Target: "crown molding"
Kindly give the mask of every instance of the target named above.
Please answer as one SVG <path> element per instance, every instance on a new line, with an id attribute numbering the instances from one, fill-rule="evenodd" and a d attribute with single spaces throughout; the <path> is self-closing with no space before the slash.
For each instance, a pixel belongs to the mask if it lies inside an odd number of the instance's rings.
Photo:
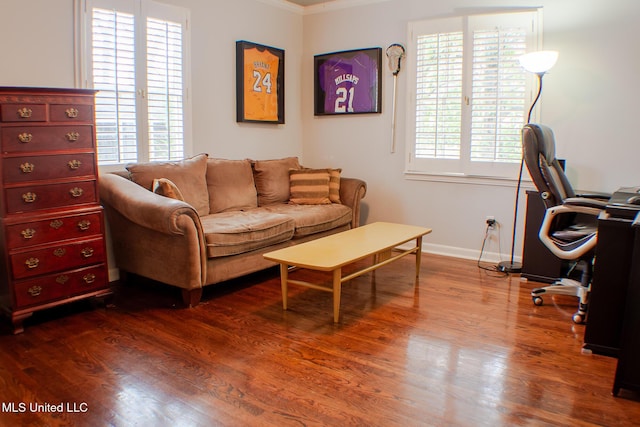
<path id="1" fill-rule="evenodd" d="M 332 0 L 320 4 L 308 6 L 301 6 L 285 0 L 255 0 L 263 3 L 302 15 L 309 15 L 327 12 L 349 8 L 377 3 L 386 2 L 391 0 Z"/>

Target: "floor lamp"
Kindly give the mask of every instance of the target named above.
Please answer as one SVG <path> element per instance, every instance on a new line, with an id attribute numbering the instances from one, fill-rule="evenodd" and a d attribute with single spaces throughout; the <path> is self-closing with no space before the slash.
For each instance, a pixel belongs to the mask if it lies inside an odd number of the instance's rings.
<path id="1" fill-rule="evenodd" d="M 529 110 L 526 123 L 530 123 L 533 110 L 540 97 L 542 89 L 542 79 L 545 73 L 555 65 L 558 57 L 558 52 L 554 51 L 540 51 L 522 55 L 519 59 L 520 65 L 529 72 L 536 74 L 537 78 L 538 88 L 537 94 Z M 524 153 L 522 153 L 518 178 L 516 191 L 514 211 L 513 228 L 511 247 L 511 254 L 510 261 L 505 261 L 498 263 L 498 270 L 509 273 L 519 273 L 522 269 L 522 264 L 514 261 L 515 243 L 517 222 L 519 198 L 524 162 Z"/>

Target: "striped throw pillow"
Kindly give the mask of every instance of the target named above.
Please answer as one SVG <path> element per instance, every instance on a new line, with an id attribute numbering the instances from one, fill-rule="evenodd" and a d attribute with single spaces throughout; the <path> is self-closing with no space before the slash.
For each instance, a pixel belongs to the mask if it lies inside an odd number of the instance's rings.
<path id="1" fill-rule="evenodd" d="M 290 188 L 290 202 L 294 204 L 310 205 L 321 204 L 330 204 L 329 193 L 329 185 L 330 177 L 328 169 L 299 169 L 299 170 L 289 170 Z"/>
<path id="2" fill-rule="evenodd" d="M 340 189 L 340 181 L 341 169 L 329 169 L 330 180 L 329 183 L 329 198 L 332 203 L 341 203 L 339 191 Z"/>

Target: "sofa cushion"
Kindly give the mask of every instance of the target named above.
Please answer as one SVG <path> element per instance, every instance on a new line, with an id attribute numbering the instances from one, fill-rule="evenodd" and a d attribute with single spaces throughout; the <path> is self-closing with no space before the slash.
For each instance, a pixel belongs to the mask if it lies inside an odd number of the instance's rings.
<path id="1" fill-rule="evenodd" d="M 256 186 L 258 198 L 258 206 L 264 206 L 279 203 L 286 203 L 289 199 L 290 195 L 289 172 L 290 169 L 301 169 L 297 157 L 287 157 L 287 158 L 271 160 L 258 160 L 253 162 L 254 179 Z"/>
<path id="2" fill-rule="evenodd" d="M 206 178 L 209 197 L 209 209 L 210 213 L 216 213 L 228 211 L 233 211 L 246 210 L 257 207 L 257 194 L 250 160 L 236 160 L 214 159 L 209 158 L 207 162 L 207 167 Z"/>
<path id="3" fill-rule="evenodd" d="M 329 170 L 325 169 L 310 169 L 306 168 L 296 170 L 294 169 L 289 171 L 290 189 L 290 195 L 289 202 L 296 204 L 310 205 L 321 204 L 331 204 L 329 197 L 330 193 L 329 189 L 330 179 Z"/>
<path id="4" fill-rule="evenodd" d="M 207 158 L 207 154 L 201 154 L 191 158 L 179 161 L 171 162 L 158 162 L 136 163 L 129 164 L 125 167 L 129 172 L 131 180 L 151 191 L 152 189 L 153 180 L 159 178 L 165 178 L 170 180 L 175 184 L 182 194 L 185 202 L 189 203 L 198 213 L 200 216 L 209 214 L 209 199 L 206 180 Z"/>
<path id="5" fill-rule="evenodd" d="M 333 229 L 352 222 L 352 211 L 349 207 L 339 204 L 307 205 L 283 204 L 277 204 L 258 209 L 264 209 L 274 213 L 285 215 L 295 220 L 295 228 L 294 237 L 301 237 Z"/>
<path id="6" fill-rule="evenodd" d="M 168 179 L 164 178 L 160 178 L 158 179 L 154 179 L 152 184 L 153 192 L 162 196 L 179 200 L 184 202 L 184 197 L 180 191 L 174 183 Z"/>
<path id="7" fill-rule="evenodd" d="M 212 258 L 238 254 L 266 247 L 290 240 L 294 233 L 294 221 L 291 217 L 257 208 L 253 210 L 217 213 L 201 217 L 207 248 L 207 257 Z"/>

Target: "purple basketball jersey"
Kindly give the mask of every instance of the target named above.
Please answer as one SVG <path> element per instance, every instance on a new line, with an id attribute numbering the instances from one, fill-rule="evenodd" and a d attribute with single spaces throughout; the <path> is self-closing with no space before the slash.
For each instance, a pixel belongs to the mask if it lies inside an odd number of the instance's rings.
<path id="1" fill-rule="evenodd" d="M 370 112 L 376 107 L 377 99 L 377 63 L 366 54 L 361 53 L 351 58 L 336 57 L 328 60 L 321 65 L 319 71 L 319 84 L 325 94 L 324 108 L 326 112 L 337 113 L 356 112 Z"/>

